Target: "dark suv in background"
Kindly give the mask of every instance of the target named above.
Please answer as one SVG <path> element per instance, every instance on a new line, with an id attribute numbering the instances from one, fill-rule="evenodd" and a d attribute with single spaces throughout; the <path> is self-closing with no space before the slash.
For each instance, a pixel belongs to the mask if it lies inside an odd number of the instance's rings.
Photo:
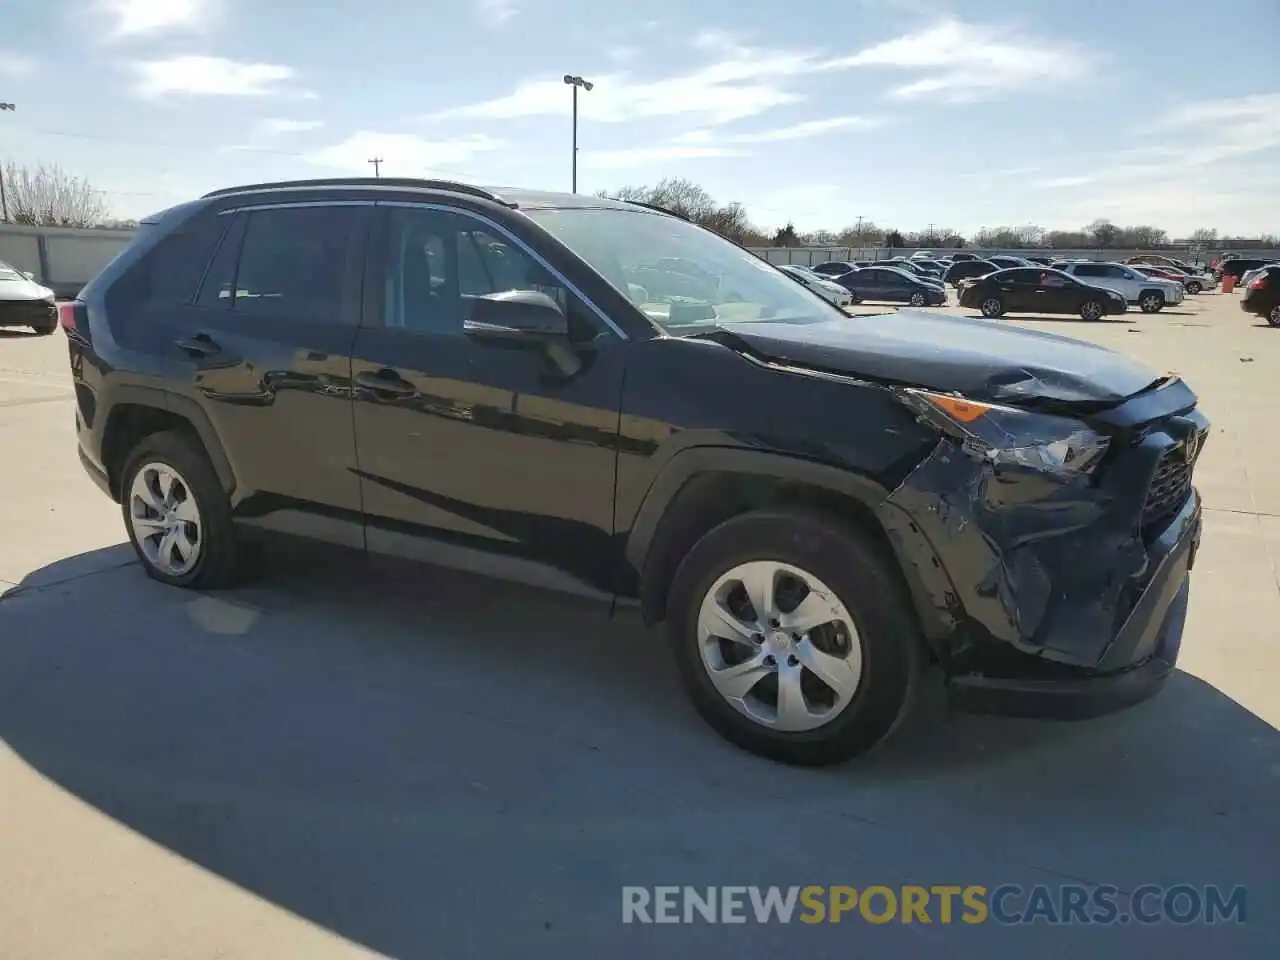
<path id="1" fill-rule="evenodd" d="M 61 311 L 74 379 L 79 453 L 86 470 L 115 501 L 144 571 L 163 583 L 206 590 L 236 582 L 247 533 L 273 530 L 374 552 L 446 563 L 638 607 L 647 623 L 663 622 L 694 704 L 714 728 L 739 745 L 788 762 L 831 763 L 871 747 L 903 716 L 924 664 L 938 663 L 961 707 L 1043 715 L 1084 715 L 1116 708 L 1157 690 L 1178 654 L 1180 606 L 1201 529 L 1192 471 L 1208 426 L 1189 387 L 1096 346 L 1002 324 L 912 312 L 852 319 L 741 248 L 691 223 L 648 207 L 590 197 L 486 190 L 454 183 L 379 179 L 279 183 L 222 190 L 147 219 L 133 244 Z"/>

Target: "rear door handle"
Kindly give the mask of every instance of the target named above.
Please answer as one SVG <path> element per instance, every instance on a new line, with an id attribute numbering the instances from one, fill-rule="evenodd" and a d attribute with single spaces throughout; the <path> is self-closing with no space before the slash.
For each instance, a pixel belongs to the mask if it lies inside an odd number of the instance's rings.
<path id="1" fill-rule="evenodd" d="M 375 372 L 367 371 L 357 374 L 355 380 L 358 386 L 373 391 L 401 395 L 408 395 L 416 392 L 416 388 L 408 381 L 388 369 Z"/>
<path id="2" fill-rule="evenodd" d="M 187 340 L 176 341 L 176 346 L 190 355 L 196 357 L 202 357 L 217 354 L 221 347 L 206 334 L 200 333 Z"/>

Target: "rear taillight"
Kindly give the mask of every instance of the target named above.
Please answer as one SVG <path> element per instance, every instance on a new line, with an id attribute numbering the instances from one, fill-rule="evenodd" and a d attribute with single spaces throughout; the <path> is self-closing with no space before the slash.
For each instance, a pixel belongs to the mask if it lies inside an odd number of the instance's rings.
<path id="1" fill-rule="evenodd" d="M 69 334 L 84 332 L 84 303 L 77 301 L 58 304 L 59 324 L 64 331 Z"/>
<path id="2" fill-rule="evenodd" d="M 1253 290 L 1261 290 L 1269 288 L 1269 275 L 1263 274 L 1253 280 L 1249 285 L 1248 289 Z"/>

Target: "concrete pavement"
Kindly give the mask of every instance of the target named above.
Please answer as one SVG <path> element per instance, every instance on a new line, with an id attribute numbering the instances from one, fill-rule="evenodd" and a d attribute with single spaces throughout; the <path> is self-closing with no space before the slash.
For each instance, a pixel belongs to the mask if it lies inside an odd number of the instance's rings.
<path id="1" fill-rule="evenodd" d="M 1117 716 L 1068 725 L 949 715 L 933 700 L 887 749 L 835 771 L 775 767 L 723 744 L 691 713 L 659 639 L 579 602 L 436 570 L 292 548 L 272 550 L 267 577 L 250 587 L 207 598 L 159 586 L 136 570 L 116 508 L 81 473 L 72 441 L 72 403 L 62 339 L 0 335 L 0 580 L 18 585 L 0 600 L 0 957 L 32 958 L 493 957 L 809 956 L 1126 957 L 1149 949 L 1170 957 L 1271 957 L 1278 936 L 1280 819 L 1280 629 L 1280 457 L 1271 438 L 1280 419 L 1280 332 L 1256 327 L 1227 295 L 1192 297 L 1180 310 L 1105 324 L 1017 320 L 1099 341 L 1187 375 L 1215 424 L 1198 476 L 1210 512 L 1195 575 L 1180 672 L 1158 698 Z M 998 925 L 622 926 L 621 885 L 1052 883 L 1247 885 L 1250 921 L 1242 926 L 1002 927 Z"/>

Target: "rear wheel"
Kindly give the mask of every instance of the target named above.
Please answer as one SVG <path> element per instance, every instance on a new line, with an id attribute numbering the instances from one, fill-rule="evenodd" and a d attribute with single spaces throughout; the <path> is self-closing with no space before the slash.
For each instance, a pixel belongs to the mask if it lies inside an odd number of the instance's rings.
<path id="1" fill-rule="evenodd" d="M 1152 291 L 1146 291 L 1140 296 L 1139 304 L 1143 313 L 1158 313 L 1165 305 L 1165 298 L 1163 293 Z"/>
<path id="2" fill-rule="evenodd" d="M 1100 301 L 1094 300 L 1087 300 L 1080 306 L 1080 316 L 1087 321 L 1095 321 L 1100 319 L 1104 314 L 1104 306 Z"/>
<path id="3" fill-rule="evenodd" d="M 980 308 L 982 315 L 988 318 L 997 318 L 1003 315 L 1005 308 L 1001 299 L 997 297 L 990 297 L 982 301 Z"/>
<path id="4" fill-rule="evenodd" d="M 1204 286 L 1198 281 L 1191 281 L 1186 286 L 1187 292 L 1194 295 L 1202 292 Z"/>
<path id="5" fill-rule="evenodd" d="M 1267 318 L 1270 325 L 1274 327 L 1280 327 L 1280 305 L 1275 305 L 1270 311 Z"/>
<path id="6" fill-rule="evenodd" d="M 924 294 L 919 292 L 911 294 L 909 301 L 910 305 L 917 307 L 923 307 L 926 303 L 926 298 Z"/>
<path id="7" fill-rule="evenodd" d="M 802 511 L 772 510 L 751 512 L 729 520 L 701 538 L 680 565 L 670 590 L 668 632 L 685 684 L 700 715 L 725 738 L 747 750 L 784 762 L 817 765 L 839 762 L 865 751 L 885 737 L 905 714 L 915 672 L 921 662 L 919 629 L 904 591 L 885 556 L 859 532 L 824 517 Z"/>
<path id="8" fill-rule="evenodd" d="M 144 437 L 129 455 L 121 476 L 121 505 L 130 540 L 147 575 L 166 584 L 197 589 L 211 589 L 229 585 L 237 579 L 237 547 L 229 499 L 204 451 L 192 437 L 179 431 L 168 431 Z"/>

